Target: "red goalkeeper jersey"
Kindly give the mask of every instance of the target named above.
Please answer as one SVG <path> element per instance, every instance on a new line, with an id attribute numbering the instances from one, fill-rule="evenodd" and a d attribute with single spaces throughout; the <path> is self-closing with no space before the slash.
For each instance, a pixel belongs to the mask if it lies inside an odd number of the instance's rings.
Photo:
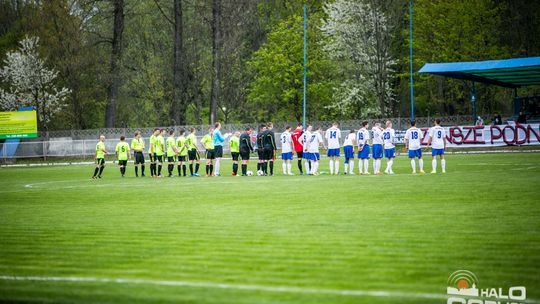
<path id="1" fill-rule="evenodd" d="M 299 140 L 303 133 L 303 131 L 299 129 L 295 129 L 292 134 L 292 138 L 295 152 L 303 152 L 303 147 Z"/>

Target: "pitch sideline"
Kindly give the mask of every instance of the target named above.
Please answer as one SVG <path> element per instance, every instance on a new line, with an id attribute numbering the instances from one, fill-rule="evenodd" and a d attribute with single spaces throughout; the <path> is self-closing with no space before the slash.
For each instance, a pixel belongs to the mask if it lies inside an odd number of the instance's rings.
<path id="1" fill-rule="evenodd" d="M 222 289 L 262 291 L 264 292 L 283 293 L 312 294 L 319 294 L 360 297 L 408 298 L 437 299 L 445 299 L 446 295 L 442 294 L 424 293 L 414 293 L 394 291 L 378 291 L 356 290 L 322 289 L 312 288 L 277 286 L 251 285 L 205 282 L 197 282 L 164 280 L 140 279 L 118 278 L 78 277 L 58 277 L 36 276 L 15 276 L 1 275 L 0 280 L 7 281 L 32 281 L 55 282 L 72 282 L 95 283 L 134 284 L 185 287 L 201 288 Z"/>

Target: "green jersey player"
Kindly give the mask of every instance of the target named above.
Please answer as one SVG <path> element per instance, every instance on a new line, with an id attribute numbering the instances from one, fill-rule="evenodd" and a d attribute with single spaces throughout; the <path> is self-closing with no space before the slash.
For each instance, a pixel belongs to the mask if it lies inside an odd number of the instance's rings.
<path id="1" fill-rule="evenodd" d="M 125 136 L 121 136 L 120 138 L 120 142 L 116 145 L 115 152 L 116 152 L 120 169 L 121 176 L 124 177 L 125 175 L 127 163 L 128 159 L 131 159 L 129 143 L 125 142 Z"/>
<path id="2" fill-rule="evenodd" d="M 104 169 L 105 165 L 105 156 L 107 152 L 105 148 L 105 137 L 104 135 L 100 135 L 99 142 L 96 144 L 95 155 L 96 166 L 94 172 L 93 179 L 100 178 Z"/>

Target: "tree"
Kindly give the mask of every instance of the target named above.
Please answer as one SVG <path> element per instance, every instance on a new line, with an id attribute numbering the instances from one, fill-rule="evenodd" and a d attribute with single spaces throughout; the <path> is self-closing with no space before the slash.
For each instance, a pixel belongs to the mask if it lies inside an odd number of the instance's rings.
<path id="1" fill-rule="evenodd" d="M 387 19 L 383 11 L 367 2 L 346 0 L 339 0 L 326 5 L 324 9 L 328 17 L 323 23 L 321 27 L 322 32 L 329 38 L 329 43 L 325 45 L 325 49 L 331 58 L 340 63 L 340 74 L 343 80 L 336 89 L 335 101 L 332 107 L 336 108 L 342 113 L 355 113 L 357 117 L 365 117 L 375 115 L 379 116 L 389 114 L 389 107 L 394 100 L 394 95 L 391 86 L 393 75 L 392 65 L 396 64 L 389 51 L 390 43 L 392 37 L 387 25 Z"/>
<path id="2" fill-rule="evenodd" d="M 211 97 L 210 114 L 209 119 L 209 123 L 212 124 L 216 121 L 217 115 L 217 109 L 219 102 L 220 97 L 221 75 L 220 67 L 221 63 L 221 50 L 222 46 L 221 27 L 221 0 L 213 0 L 212 11 L 212 76 Z"/>
<path id="3" fill-rule="evenodd" d="M 254 74 L 254 78 L 249 88 L 248 101 L 252 108 L 251 115 L 260 120 L 293 121 L 291 120 L 301 121 L 302 117 L 303 83 L 303 18 L 299 15 L 293 15 L 278 24 L 274 30 L 268 35 L 268 41 L 256 52 L 248 63 Z M 307 73 L 308 83 L 307 97 L 308 103 L 308 116 L 312 118 L 323 119 L 331 114 L 326 108 L 332 101 L 333 71 L 332 63 L 328 59 L 322 49 L 322 36 L 318 28 L 320 21 L 320 15 L 311 15 L 308 31 Z"/>
<path id="4" fill-rule="evenodd" d="M 174 14 L 174 49 L 173 78 L 173 103 L 171 109 L 171 119 L 177 124 L 186 124 L 187 97 L 186 86 L 186 63 L 183 44 L 183 23 L 182 0 L 174 0 L 174 6 L 173 10 Z"/>
<path id="5" fill-rule="evenodd" d="M 71 91 L 65 87 L 60 89 L 55 86 L 54 82 L 59 73 L 53 69 L 46 68 L 44 60 L 38 55 L 39 38 L 35 37 L 27 37 L 20 42 L 20 47 L 18 51 L 8 52 L 4 62 L 5 66 L 0 69 L 0 77 L 4 83 L 8 86 L 9 90 L 0 89 L 0 105 L 3 109 L 11 111 L 21 107 L 30 106 L 34 107 L 37 111 L 38 115 L 38 121 L 40 128 L 47 130 L 49 122 L 52 116 L 63 108 L 66 99 Z"/>
<path id="6" fill-rule="evenodd" d="M 124 0 L 113 0 L 113 13 L 114 17 L 113 30 L 112 48 L 110 62 L 110 70 L 109 81 L 107 89 L 107 103 L 105 115 L 105 127 L 110 128 L 115 126 L 115 122 L 117 109 L 116 110 L 117 104 L 118 94 L 120 86 L 120 62 L 122 53 L 122 49 L 124 25 Z"/>
<path id="7" fill-rule="evenodd" d="M 500 43 L 500 31 L 502 20 L 502 7 L 498 1 L 488 0 L 480 0 L 464 1 L 454 0 L 438 1 L 416 0 L 413 17 L 416 25 L 414 29 L 414 62 L 416 71 L 426 62 L 447 62 L 504 59 L 509 57 L 508 50 L 505 45 Z M 418 75 L 415 80 L 415 102 L 418 113 L 441 115 L 471 114 L 472 110 L 470 106 L 470 82 L 429 75 Z M 497 111 L 497 96 L 504 98 L 503 89 L 492 86 L 476 85 L 478 113 Z M 408 61 L 408 54 L 406 54 L 402 61 Z M 408 49 L 408 40 L 403 39 L 405 43 Z"/>

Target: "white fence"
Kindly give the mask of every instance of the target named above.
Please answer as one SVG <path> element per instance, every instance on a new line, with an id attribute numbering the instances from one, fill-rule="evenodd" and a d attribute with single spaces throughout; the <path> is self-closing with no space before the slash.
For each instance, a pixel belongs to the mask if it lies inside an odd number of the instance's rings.
<path id="1" fill-rule="evenodd" d="M 95 153 L 95 148 L 99 134 L 104 134 L 106 138 L 106 149 L 110 154 L 114 154 L 114 150 L 120 136 L 125 136 L 128 143 L 130 143 L 134 133 L 138 130 L 142 132 L 146 147 L 150 146 L 148 140 L 154 128 L 117 128 L 113 129 L 73 130 L 48 132 L 43 138 L 32 140 L 23 140 L 18 143 L 6 142 L 0 145 L 0 159 L 4 161 L 11 159 L 26 158 L 70 157 L 79 158 L 92 158 Z M 409 126 L 410 118 L 391 118 L 389 119 L 368 120 L 371 126 L 376 122 L 393 121 L 396 132 L 396 141 L 402 144 L 405 131 Z M 447 126 L 470 125 L 473 119 L 469 116 L 452 116 L 450 117 L 441 117 L 442 124 Z M 347 135 L 351 129 L 358 130 L 361 125 L 361 120 L 340 121 L 343 138 Z M 257 123 L 251 124 L 230 124 L 222 126 L 222 133 L 242 131 L 249 126 L 256 131 Z M 178 130 L 182 128 L 187 130 L 191 127 L 196 127 L 199 141 L 209 128 L 208 124 L 198 126 L 164 127 L 168 130 Z M 432 118 L 421 117 L 416 119 L 418 127 L 427 127 L 432 125 Z M 290 126 L 294 129 L 297 124 L 285 123 L 274 123 L 274 129 L 281 132 L 286 126 Z M 331 121 L 313 122 L 314 127 L 321 127 L 325 129 L 331 126 Z M 276 141 L 278 148 L 282 147 L 279 141 L 280 133 L 276 133 Z M 229 151 L 228 140 L 224 146 L 224 153 Z M 252 142 L 255 143 L 255 131 L 252 137 Z M 197 147 L 203 152 L 203 146 Z"/>
<path id="2" fill-rule="evenodd" d="M 118 139 L 121 135 L 128 137 L 133 136 L 135 131 L 141 131 L 143 137 L 148 137 L 153 133 L 153 128 L 110 128 L 106 129 L 68 130 L 40 132 L 41 139 L 64 138 L 70 138 L 75 140 L 84 139 L 97 139 L 101 133 L 108 138 Z M 466 125 L 473 124 L 473 118 L 469 115 L 436 117 L 441 119 L 442 125 L 447 126 Z M 405 129 L 409 127 L 410 118 L 406 117 L 399 117 L 395 118 L 367 119 L 371 126 L 376 122 L 384 123 L 387 119 L 392 121 L 395 129 Z M 255 128 L 265 122 L 252 122 L 254 123 L 236 124 L 223 124 L 222 127 L 223 132 L 243 131 L 247 127 Z M 167 126 L 159 127 L 168 130 L 175 130 L 178 135 L 178 129 L 182 129 L 188 130 L 193 127 L 197 130 L 197 134 L 205 134 L 210 125 L 188 125 L 184 126 Z M 341 130 L 354 129 L 360 129 L 362 120 L 339 120 Z M 433 121 L 435 117 L 416 117 L 417 127 L 427 127 L 433 125 Z M 287 126 L 295 127 L 298 122 L 281 122 L 279 123 L 274 123 L 274 130 L 282 131 Z M 322 127 L 324 130 L 332 125 L 332 121 L 315 121 L 310 123 L 315 127 Z M 491 120 L 492 116 L 487 117 Z M 487 124 L 489 119 L 486 119 Z"/>

